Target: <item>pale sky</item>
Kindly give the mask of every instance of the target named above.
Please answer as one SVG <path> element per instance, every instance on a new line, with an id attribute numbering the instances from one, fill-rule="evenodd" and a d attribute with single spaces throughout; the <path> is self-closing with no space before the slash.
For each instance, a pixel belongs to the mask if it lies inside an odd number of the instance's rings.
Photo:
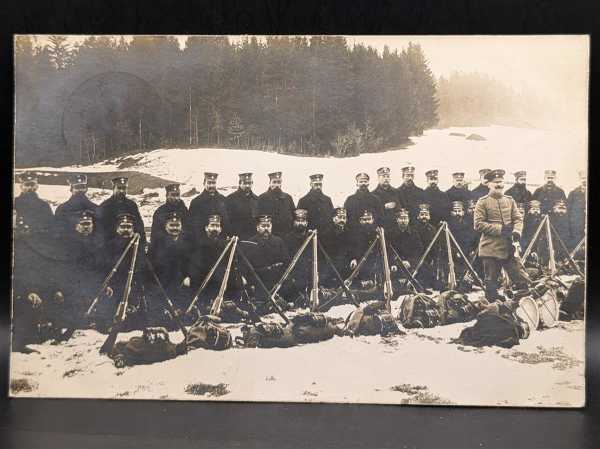
<path id="1" fill-rule="evenodd" d="M 432 71 L 437 76 L 447 76 L 456 71 L 485 73 L 495 79 L 511 86 L 517 91 L 529 91 L 534 90 L 536 94 L 547 100 L 549 109 L 556 110 L 556 115 L 572 122 L 587 122 L 587 94 L 589 63 L 589 37 L 585 35 L 479 36 L 433 36 L 345 36 L 350 46 L 354 43 L 362 43 L 372 46 L 381 52 L 386 44 L 391 50 L 404 48 L 412 41 L 421 45 L 428 60 Z M 85 36 L 71 36 L 72 43 L 82 40 Z M 177 36 L 182 48 L 187 36 Z M 41 44 L 45 41 L 45 36 L 37 36 Z M 234 41 L 240 39 L 240 36 L 229 36 Z"/>

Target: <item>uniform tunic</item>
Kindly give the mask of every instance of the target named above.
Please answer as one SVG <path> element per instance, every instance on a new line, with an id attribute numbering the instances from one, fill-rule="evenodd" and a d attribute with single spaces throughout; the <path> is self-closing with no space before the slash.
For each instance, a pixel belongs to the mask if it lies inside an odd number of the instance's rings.
<path id="1" fill-rule="evenodd" d="M 58 227 L 59 232 L 68 234 L 73 230 L 79 221 L 81 212 L 88 210 L 96 213 L 98 206 L 94 203 L 82 192 L 77 192 L 70 197 L 66 202 L 58 206 L 55 211 L 56 222 Z"/>
<path id="2" fill-rule="evenodd" d="M 371 192 L 374 195 L 379 199 L 383 209 L 383 217 L 381 224 L 385 230 L 391 230 L 395 225 L 395 210 L 402 207 L 406 207 L 406 201 L 402 193 L 397 189 L 390 187 L 386 188 L 378 184 L 378 187 Z M 395 207 L 386 208 L 385 205 L 389 203 L 395 203 Z"/>
<path id="3" fill-rule="evenodd" d="M 291 275 L 296 285 L 299 289 L 303 289 L 307 287 L 312 277 L 312 246 L 310 242 L 298 260 Z M 284 243 L 291 260 L 307 238 L 308 236 L 308 232 L 303 232 L 301 233 L 293 230 L 283 238 Z"/>
<path id="4" fill-rule="evenodd" d="M 246 193 L 240 188 L 226 197 L 226 204 L 227 210 L 231 224 L 231 234 L 236 235 L 243 240 L 251 238 L 256 232 L 256 217 L 258 214 L 258 196 L 251 192 Z"/>
<path id="5" fill-rule="evenodd" d="M 350 234 L 347 228 L 340 228 L 331 223 L 318 237 L 320 243 L 332 260 L 335 267 L 344 280 L 348 276 L 350 271 L 349 266 L 350 261 L 349 256 L 351 243 Z M 340 284 L 338 280 L 330 266 L 319 253 L 319 266 L 320 274 L 323 279 L 324 284 L 329 287 Z"/>
<path id="6" fill-rule="evenodd" d="M 266 239 L 257 234 L 250 239 L 250 241 L 257 244 L 242 244 L 242 248 L 256 272 L 268 289 L 271 289 L 280 278 L 290 261 L 290 256 L 282 238 L 275 235 L 271 235 Z M 260 287 L 258 287 L 257 282 L 253 275 L 246 271 L 246 278 L 250 284 L 254 285 L 257 298 L 263 301 L 267 299 L 265 294 Z"/>
<path id="7" fill-rule="evenodd" d="M 424 202 L 425 195 L 424 190 L 418 187 L 412 183 L 410 184 L 404 183 L 396 189 L 404 200 L 404 207 L 408 208 L 410 212 L 410 216 L 414 221 L 419 211 L 418 205 Z"/>
<path id="8" fill-rule="evenodd" d="M 282 191 L 277 191 L 269 189 L 258 197 L 258 211 L 259 215 L 271 215 L 272 219 L 272 233 L 276 236 L 282 237 L 292 230 L 295 206 L 292 198 L 289 194 Z"/>
<path id="9" fill-rule="evenodd" d="M 501 236 L 502 225 L 512 225 L 514 231 L 521 235 L 523 227 L 523 219 L 517 208 L 515 201 L 511 198 L 503 195 L 500 199 L 487 195 L 478 201 L 475 209 L 474 226 L 476 231 L 481 232 L 481 236 L 479 244 L 479 257 L 489 257 L 501 259 L 506 259 L 513 254 L 512 242 L 510 237 Z"/>
<path id="10" fill-rule="evenodd" d="M 468 201 L 472 199 L 472 193 L 466 187 L 462 188 L 457 188 L 456 186 L 452 186 L 451 188 L 446 191 L 450 204 L 455 201 L 461 201 L 465 209 L 468 207 Z"/>
<path id="11" fill-rule="evenodd" d="M 393 230 L 386 234 L 386 242 L 396 250 L 403 261 L 408 261 L 412 269 L 416 268 L 418 262 L 424 251 L 419 234 L 415 228 L 409 225 L 406 229 L 401 229 L 397 226 Z M 388 257 L 391 265 L 396 265 L 400 262 L 396 258 L 393 251 L 388 251 Z"/>
<path id="12" fill-rule="evenodd" d="M 331 198 L 320 191 L 311 190 L 303 197 L 299 200 L 297 208 L 302 209 L 306 209 L 308 213 L 308 229 L 316 229 L 319 233 L 323 231 L 328 227 L 334 212 L 333 204 Z"/>
<path id="13" fill-rule="evenodd" d="M 534 191 L 532 200 L 533 199 L 540 201 L 542 214 L 549 213 L 552 208 L 557 201 L 562 200 L 566 202 L 567 200 L 564 190 L 554 184 L 547 183 Z"/>

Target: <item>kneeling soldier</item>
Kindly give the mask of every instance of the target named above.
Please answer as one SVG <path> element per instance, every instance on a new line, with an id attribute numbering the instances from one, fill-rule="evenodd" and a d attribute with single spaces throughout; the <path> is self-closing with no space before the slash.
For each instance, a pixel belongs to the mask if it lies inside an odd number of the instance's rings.
<path id="1" fill-rule="evenodd" d="M 493 170 L 486 175 L 490 190 L 489 194 L 481 198 L 476 204 L 474 224 L 475 230 L 481 233 L 479 248 L 479 255 L 483 260 L 485 276 L 486 298 L 490 301 L 495 301 L 504 298 L 498 294 L 498 280 L 501 268 L 505 269 L 510 280 L 518 290 L 527 287 L 529 279 L 520 261 L 514 254 L 513 242 L 518 242 L 521 237 L 523 222 L 522 217 L 519 213 L 515 202 L 512 198 L 504 195 L 504 170 Z"/>

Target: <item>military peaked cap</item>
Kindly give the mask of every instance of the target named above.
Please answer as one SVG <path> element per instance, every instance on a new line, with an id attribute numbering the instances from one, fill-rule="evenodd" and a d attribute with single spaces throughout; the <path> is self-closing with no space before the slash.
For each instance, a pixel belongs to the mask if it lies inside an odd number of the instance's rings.
<path id="1" fill-rule="evenodd" d="M 498 178 L 503 178 L 505 174 L 505 170 L 499 169 L 494 169 L 485 175 L 485 180 L 489 182 L 491 182 Z"/>

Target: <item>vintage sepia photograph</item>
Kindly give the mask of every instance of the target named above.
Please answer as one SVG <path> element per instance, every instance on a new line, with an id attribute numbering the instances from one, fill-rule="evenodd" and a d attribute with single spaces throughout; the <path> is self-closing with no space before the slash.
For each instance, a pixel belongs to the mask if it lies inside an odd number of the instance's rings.
<path id="1" fill-rule="evenodd" d="M 585 406 L 585 378 L 589 49 L 589 35 L 350 36 L 326 35 L 15 35 L 12 302 L 9 394 L 14 397 L 296 402 L 576 408 Z"/>

